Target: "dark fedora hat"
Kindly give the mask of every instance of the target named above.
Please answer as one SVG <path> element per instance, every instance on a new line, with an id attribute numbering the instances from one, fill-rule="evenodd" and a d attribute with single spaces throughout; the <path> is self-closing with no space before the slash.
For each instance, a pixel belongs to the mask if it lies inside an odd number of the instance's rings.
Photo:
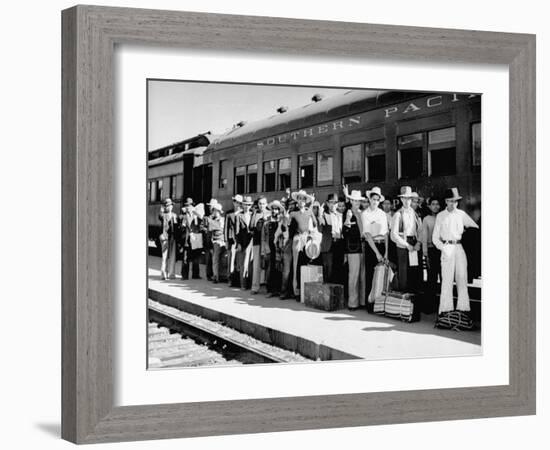
<path id="1" fill-rule="evenodd" d="M 444 198 L 447 200 L 447 199 L 454 200 L 459 200 L 463 198 L 459 195 L 458 188 L 454 187 L 451 188 L 447 189 L 446 189 Z"/>

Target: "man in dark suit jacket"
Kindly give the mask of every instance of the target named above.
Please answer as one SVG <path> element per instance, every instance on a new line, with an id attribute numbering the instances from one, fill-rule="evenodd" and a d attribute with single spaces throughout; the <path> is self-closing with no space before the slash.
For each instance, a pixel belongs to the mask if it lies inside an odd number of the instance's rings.
<path id="1" fill-rule="evenodd" d="M 251 196 L 245 196 L 242 203 L 242 211 L 236 215 L 236 232 L 235 237 L 237 254 L 236 255 L 236 260 L 240 276 L 241 289 L 247 289 L 248 282 L 252 273 L 251 257 L 252 245 L 251 247 L 252 233 L 250 228 L 250 224 L 252 216 L 251 207 L 253 203 Z"/>
<path id="2" fill-rule="evenodd" d="M 238 286 L 239 282 L 238 269 L 235 264 L 236 260 L 237 248 L 236 237 L 237 215 L 241 212 L 242 208 L 243 197 L 239 194 L 238 194 L 233 197 L 233 205 L 234 209 L 228 212 L 225 216 L 225 220 L 224 235 L 228 250 L 230 259 L 229 264 L 229 273 L 228 282 L 230 286 Z"/>
<path id="3" fill-rule="evenodd" d="M 343 256 L 342 225 L 343 221 L 342 214 L 337 211 L 338 201 L 338 195 L 334 193 L 328 195 L 326 203 L 326 210 L 322 210 L 318 219 L 319 226 L 319 230 L 322 234 L 321 250 L 323 265 L 323 276 L 325 281 L 334 283 L 341 282 L 341 278 L 335 274 L 333 268 L 343 266 Z"/>
<path id="4" fill-rule="evenodd" d="M 202 249 L 193 249 L 191 245 L 190 238 L 191 233 L 201 233 L 201 219 L 193 213 L 194 205 L 192 198 L 187 198 L 182 209 L 182 213 L 178 218 L 180 234 L 180 245 L 183 250 L 182 266 L 181 275 L 183 280 L 187 280 L 189 275 L 189 265 L 192 264 L 192 278 L 196 279 L 200 279 L 199 266 L 199 260 Z"/>

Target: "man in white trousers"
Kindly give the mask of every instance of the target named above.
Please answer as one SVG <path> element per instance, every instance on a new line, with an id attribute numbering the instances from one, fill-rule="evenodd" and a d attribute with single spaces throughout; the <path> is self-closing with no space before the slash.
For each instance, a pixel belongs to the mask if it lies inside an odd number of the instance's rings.
<path id="1" fill-rule="evenodd" d="M 432 242 L 441 252 L 441 292 L 439 308 L 439 314 L 454 310 L 453 297 L 453 281 L 456 281 L 458 295 L 457 310 L 465 312 L 471 311 L 467 286 L 467 258 L 461 242 L 462 235 L 465 229 L 470 227 L 479 228 L 477 224 L 462 210 L 457 207 L 458 201 L 463 198 L 459 195 L 457 187 L 446 190 L 445 197 L 446 209 L 437 215 L 433 231 Z"/>

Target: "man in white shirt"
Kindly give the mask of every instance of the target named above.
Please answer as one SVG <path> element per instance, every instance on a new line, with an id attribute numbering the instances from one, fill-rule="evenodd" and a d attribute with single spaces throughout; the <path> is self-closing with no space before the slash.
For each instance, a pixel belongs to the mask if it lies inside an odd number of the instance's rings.
<path id="1" fill-rule="evenodd" d="M 391 232 L 390 236 L 392 240 L 396 245 L 397 249 L 398 281 L 398 289 L 402 292 L 416 292 L 420 291 L 422 279 L 421 263 L 418 253 L 421 249 L 421 244 L 419 238 L 421 234 L 421 222 L 419 217 L 411 206 L 413 198 L 417 197 L 410 186 L 403 186 L 399 196 L 403 206 L 394 215 L 392 219 Z"/>
<path id="2" fill-rule="evenodd" d="M 454 310 L 453 293 L 453 281 L 456 281 L 458 295 L 457 310 L 466 312 L 470 311 L 470 305 L 467 287 L 467 258 L 461 243 L 462 235 L 465 229 L 470 227 L 479 228 L 477 224 L 462 210 L 457 208 L 458 202 L 461 198 L 456 187 L 446 190 L 445 200 L 448 207 L 437 215 L 432 236 L 433 243 L 441 252 L 441 275 L 442 279 L 439 309 L 439 314 Z"/>
<path id="3" fill-rule="evenodd" d="M 372 288 L 373 277 L 375 268 L 378 263 L 388 259 L 388 222 L 386 214 L 383 210 L 378 207 L 380 203 L 384 201 L 384 198 L 379 187 L 373 187 L 372 190 L 366 192 L 366 195 L 369 200 L 369 207 L 361 213 L 361 217 L 363 228 L 363 235 L 366 241 L 365 252 L 365 294 L 367 299 Z M 366 302 L 367 310 L 373 304 Z"/>

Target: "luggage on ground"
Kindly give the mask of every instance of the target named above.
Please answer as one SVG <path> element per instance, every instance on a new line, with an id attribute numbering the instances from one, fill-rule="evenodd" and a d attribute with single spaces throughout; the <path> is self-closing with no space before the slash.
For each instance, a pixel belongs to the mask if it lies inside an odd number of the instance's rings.
<path id="1" fill-rule="evenodd" d="M 395 291 L 384 291 L 382 295 L 384 296 L 384 315 L 401 320 L 405 322 L 414 322 L 420 320 L 420 312 L 418 307 L 416 304 L 416 295 L 411 293 L 403 293 Z"/>
<path id="2" fill-rule="evenodd" d="M 302 265 L 300 275 L 300 299 L 301 303 L 304 303 L 304 284 L 308 282 L 323 282 L 323 266 L 307 265 Z"/>
<path id="3" fill-rule="evenodd" d="M 344 308 L 345 304 L 344 299 L 344 286 L 340 284 L 316 282 L 306 282 L 304 285 L 304 302 L 306 306 L 310 306 L 317 309 L 328 311 L 332 311 Z"/>
<path id="4" fill-rule="evenodd" d="M 389 264 L 382 264 L 382 269 L 384 274 L 383 281 L 383 289 L 381 293 L 374 298 L 373 312 L 393 318 L 399 319 L 405 322 L 414 322 L 420 320 L 420 312 L 417 304 L 417 298 L 415 294 L 411 293 L 404 293 L 392 290 L 390 286 L 393 277 L 393 272 Z M 378 265 L 375 270 L 380 270 Z M 375 281 L 373 280 L 373 290 Z"/>
<path id="5" fill-rule="evenodd" d="M 456 310 L 454 311 L 450 311 L 439 314 L 439 315 L 435 323 L 434 327 L 445 329 L 451 329 L 456 331 L 463 330 L 472 330 L 474 327 L 473 322 L 468 313 L 461 311 Z"/>
<path id="6" fill-rule="evenodd" d="M 388 289 L 388 285 L 392 280 L 394 276 L 394 272 L 393 271 L 387 262 L 382 262 L 377 264 L 374 270 L 372 286 L 371 290 L 368 296 L 368 303 L 375 303 L 376 299 L 380 297 L 383 291 Z"/>

